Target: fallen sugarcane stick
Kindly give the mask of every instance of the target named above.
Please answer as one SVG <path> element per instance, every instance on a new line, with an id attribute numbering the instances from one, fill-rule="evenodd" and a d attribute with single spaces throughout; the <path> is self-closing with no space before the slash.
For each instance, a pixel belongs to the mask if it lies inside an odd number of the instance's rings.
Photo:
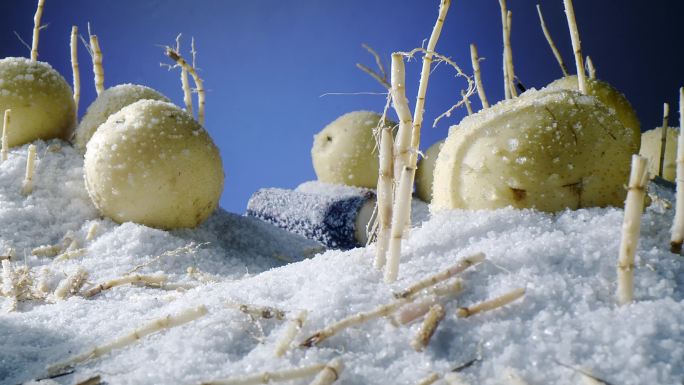
<path id="1" fill-rule="evenodd" d="M 465 318 L 479 313 L 496 309 L 504 306 L 522 297 L 525 293 L 525 288 L 519 288 L 512 291 L 490 300 L 485 301 L 469 307 L 462 307 L 458 309 L 456 313 L 458 317 Z"/>
<path id="2" fill-rule="evenodd" d="M 434 288 L 434 294 L 427 295 L 420 298 L 415 301 L 404 306 L 397 311 L 392 317 L 392 323 L 396 325 L 406 325 L 425 315 L 430 309 L 434 305 L 438 303 L 439 299 L 438 297 L 452 297 L 460 294 L 463 290 L 463 284 L 460 279 L 451 283 L 439 286 Z"/>
<path id="3" fill-rule="evenodd" d="M 448 279 L 462 272 L 468 268 L 485 260 L 485 256 L 484 253 L 476 253 L 460 261 L 456 264 L 436 274 L 418 282 L 410 286 L 402 292 L 394 294 L 396 298 L 406 298 L 414 296 L 417 293 L 424 289 L 435 285 L 438 283 Z"/>
<path id="4" fill-rule="evenodd" d="M 200 383 L 203 385 L 243 385 L 266 384 L 272 382 L 288 381 L 298 379 L 315 375 L 325 368 L 326 368 L 326 364 L 320 363 L 298 368 L 282 370 L 283 371 L 263 372 L 258 374 L 247 376 L 212 380 Z"/>
<path id="5" fill-rule="evenodd" d="M 420 352 L 426 347 L 439 324 L 443 319 L 445 315 L 444 307 L 440 304 L 436 304 L 431 307 L 422 324 L 416 336 L 412 342 L 411 340 L 411 345 L 415 350 Z"/>
<path id="6" fill-rule="evenodd" d="M 129 284 L 140 283 L 151 286 L 163 286 L 167 281 L 167 276 L 163 274 L 154 276 L 150 275 L 144 275 L 134 274 L 117 278 L 98 284 L 84 292 L 83 295 L 85 298 L 89 298 L 114 287 Z"/>
<path id="7" fill-rule="evenodd" d="M 51 365 L 47 369 L 49 375 L 54 375 L 75 365 L 104 355 L 116 349 L 125 347 L 132 344 L 148 335 L 167 329 L 179 326 L 197 319 L 207 314 L 208 310 L 203 304 L 195 308 L 188 309 L 174 316 L 168 315 L 153 321 L 135 330 L 130 333 L 105 344 L 97 346 L 86 352 L 72 357 L 62 362 Z"/>
<path id="8" fill-rule="evenodd" d="M 294 339 L 303 326 L 303 325 L 306 320 L 308 313 L 306 310 L 301 310 L 297 316 L 289 320 L 284 330 L 279 338 L 276 343 L 275 352 L 276 357 L 280 357 L 284 355 L 290 347 L 291 344 Z"/>
<path id="9" fill-rule="evenodd" d="M 325 366 L 318 374 L 310 384 L 311 385 L 329 385 L 335 382 L 339 377 L 344 367 L 342 360 L 339 358 L 335 358 L 326 364 Z"/>

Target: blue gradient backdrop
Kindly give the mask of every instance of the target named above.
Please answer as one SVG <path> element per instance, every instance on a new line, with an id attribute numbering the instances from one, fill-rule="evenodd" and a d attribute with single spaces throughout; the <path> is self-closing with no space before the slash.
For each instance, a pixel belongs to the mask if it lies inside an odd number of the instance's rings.
<path id="1" fill-rule="evenodd" d="M 374 60 L 360 46 L 364 41 L 376 49 L 388 61 L 390 52 L 418 47 L 429 35 L 436 17 L 439 0 L 255 0 L 251 1 L 67 0 L 47 0 L 42 22 L 50 25 L 41 34 L 39 60 L 48 61 L 71 82 L 68 44 L 71 25 L 78 25 L 83 34 L 89 20 L 102 45 L 107 87 L 126 82 L 144 84 L 157 89 L 182 106 L 182 95 L 178 72 L 169 72 L 158 64 L 167 60 L 160 45 L 173 44 L 177 34 L 183 32 L 183 53 L 189 57 L 190 37 L 195 36 L 201 75 L 208 90 L 206 127 L 220 148 L 226 172 L 226 185 L 220 204 L 229 211 L 243 213 L 249 196 L 260 187 L 290 187 L 315 178 L 310 156 L 313 135 L 339 115 L 357 109 L 381 110 L 386 99 L 380 95 L 319 96 L 325 93 L 383 92 L 381 86 L 354 67 L 357 61 L 372 66 Z M 681 17 L 684 11 L 684 1 L 610 1 L 574 0 L 585 55 L 592 55 L 599 76 L 624 92 L 637 111 L 645 129 L 660 123 L 663 101 L 676 105 L 678 88 L 684 84 Z M 452 58 L 470 72 L 469 43 L 478 43 L 485 85 L 490 101 L 502 98 L 500 14 L 497 1 L 454 0 L 436 50 Z M 541 87 L 562 75 L 539 28 L 534 2 L 511 0 L 508 6 L 513 11 L 512 41 L 516 73 L 527 87 Z M 28 56 L 29 52 L 13 34 L 13 30 L 30 42 L 36 1 L 2 0 L 0 4 L 0 56 Z M 431 78 L 426 107 L 426 122 L 430 122 L 458 99 L 463 83 L 445 66 L 440 66 Z M 570 68 L 575 68 L 561 0 L 540 1 L 551 31 Z M 81 45 L 79 53 L 82 81 L 81 115 L 95 96 L 90 58 Z M 434 128 L 424 128 L 422 148 L 446 136 L 448 126 L 457 123 L 466 112 L 460 110 Z M 418 81 L 419 62 L 408 65 L 408 97 L 413 104 Z M 675 113 L 671 125 L 678 124 Z"/>

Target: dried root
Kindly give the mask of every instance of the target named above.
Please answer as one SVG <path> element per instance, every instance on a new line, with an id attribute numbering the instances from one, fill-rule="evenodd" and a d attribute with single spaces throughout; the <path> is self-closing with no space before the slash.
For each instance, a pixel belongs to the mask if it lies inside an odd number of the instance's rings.
<path id="1" fill-rule="evenodd" d="M 377 81 L 386 89 L 390 89 L 391 87 L 390 83 L 387 80 L 387 75 L 379 55 L 374 49 L 364 43 L 362 46 L 365 49 L 374 57 L 375 61 L 377 67 L 379 72 L 377 72 L 366 66 L 360 63 L 356 63 L 356 67 L 370 76 Z"/>
<path id="2" fill-rule="evenodd" d="M 543 17 L 540 5 L 537 3 L 537 10 L 542 30 L 547 41 L 563 73 L 562 75 L 567 77 L 569 75 L 567 67 L 564 62 L 561 54 L 554 42 L 548 30 Z"/>
<path id="3" fill-rule="evenodd" d="M 198 95 L 198 121 L 203 127 L 205 122 L 205 90 L 203 85 L 203 81 L 198 74 L 195 67 L 190 65 L 176 49 L 166 46 L 165 49 L 165 54 L 176 63 L 176 65 L 187 71 L 192 77 L 196 87 Z"/>
<path id="4" fill-rule="evenodd" d="M 77 364 L 100 357 L 114 350 L 128 346 L 149 335 L 157 332 L 179 326 L 197 319 L 207 314 L 208 310 L 205 306 L 201 305 L 195 308 L 188 309 L 175 315 L 168 315 L 153 321 L 135 330 L 108 343 L 97 346 L 86 352 L 72 357 L 65 361 L 54 364 L 48 367 L 48 374 L 52 375 L 57 374 Z"/>
<path id="5" fill-rule="evenodd" d="M 500 296 L 469 307 L 462 307 L 458 309 L 456 313 L 458 317 L 465 318 L 479 313 L 496 309 L 504 306 L 522 297 L 525 293 L 525 288 L 519 288 Z"/>

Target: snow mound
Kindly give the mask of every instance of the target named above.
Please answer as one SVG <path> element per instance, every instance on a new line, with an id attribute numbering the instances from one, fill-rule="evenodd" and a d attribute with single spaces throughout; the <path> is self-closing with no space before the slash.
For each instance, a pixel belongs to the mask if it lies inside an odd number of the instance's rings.
<path id="1" fill-rule="evenodd" d="M 0 314 L 0 384 L 13 384 L 45 376 L 46 366 L 110 341 L 160 317 L 205 304 L 209 313 L 198 320 L 142 338 L 134 344 L 76 366 L 74 373 L 53 380 L 66 385 L 98 375 L 109 384 L 192 383 L 303 366 L 340 357 L 345 365 L 338 384 L 414 384 L 432 372 L 442 376 L 453 370 L 468 384 L 500 384 L 511 371 L 530 384 L 575 384 L 581 382 L 580 369 L 613 384 L 679 384 L 684 378 L 684 278 L 682 257 L 668 252 L 668 232 L 674 212 L 664 200 L 673 200 L 672 192 L 652 185 L 652 191 L 660 196 L 644 214 L 635 272 L 635 304 L 617 308 L 614 298 L 618 249 L 623 211 L 617 208 L 585 209 L 548 214 L 531 210 L 447 211 L 436 215 L 413 229 L 403 247 L 398 281 L 390 285 L 383 283 L 381 272 L 373 269 L 374 247 L 328 252 L 304 260 L 315 244 L 261 222 L 219 210 L 199 228 L 167 232 L 129 223 L 119 225 L 98 216 L 83 187 L 80 153 L 61 142 L 37 143 L 39 158 L 34 193 L 26 198 L 20 194 L 26 148 L 15 148 L 0 168 L 0 246 L 16 248 L 15 267 L 26 263 L 33 271 L 46 266 L 52 271 L 51 288 L 80 265 L 91 274 L 86 287 L 134 270 L 141 274 L 166 274 L 172 283 L 188 285 L 187 290 L 170 290 L 132 285 L 117 286 L 89 299 L 74 295 L 62 301 L 20 301 L 17 311 Z M 277 307 L 291 315 L 305 309 L 310 313 L 295 344 L 339 319 L 395 300 L 392 294 L 477 252 L 485 252 L 487 260 L 463 273 L 464 291 L 458 298 L 443 302 L 447 314 L 424 352 L 415 352 L 410 344 L 421 324 L 396 327 L 382 317 L 345 330 L 309 349 L 294 347 L 284 356 L 276 359 L 273 348 L 286 323 L 277 319 L 252 318 L 234 307 L 234 303 Z M 466 318 L 455 318 L 456 308 L 473 304 L 519 287 L 527 288 L 525 298 L 500 309 Z M 58 243 L 67 232 L 86 253 L 62 262 L 29 255 L 34 246 Z M 93 223 L 98 223 L 94 239 L 85 240 Z M 175 255 L 156 256 L 179 247 L 188 247 Z M 185 271 L 190 266 L 200 271 L 190 276 Z M 308 384 L 310 378 L 289 383 Z M 299 188 L 321 188 L 311 184 Z"/>

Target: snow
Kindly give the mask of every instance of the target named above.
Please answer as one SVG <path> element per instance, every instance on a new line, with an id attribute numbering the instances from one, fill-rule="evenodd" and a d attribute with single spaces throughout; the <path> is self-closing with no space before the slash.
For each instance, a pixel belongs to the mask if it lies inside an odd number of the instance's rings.
<path id="1" fill-rule="evenodd" d="M 500 384 L 513 372 L 530 384 L 578 384 L 583 370 L 613 384 L 678 384 L 684 381 L 684 283 L 683 258 L 668 251 L 673 211 L 662 199 L 673 201 L 673 192 L 651 184 L 650 189 L 659 196 L 644 213 L 635 271 L 635 303 L 621 308 L 615 304 L 616 267 L 623 211 L 619 208 L 590 208 L 552 214 L 508 208 L 491 211 L 452 210 L 429 216 L 426 210 L 404 243 L 398 281 L 385 285 L 381 272 L 373 268 L 374 247 L 325 252 L 310 258 L 317 250 L 317 244 L 257 220 L 219 210 L 196 229 L 162 231 L 131 223 L 118 224 L 99 217 L 83 186 L 82 156 L 63 141 L 36 142 L 38 157 L 33 195 L 20 195 L 27 146 L 12 149 L 9 160 L 0 165 L 0 255 L 10 246 L 16 250 L 15 268 L 26 263 L 35 274 L 46 265 L 53 274 L 49 281 L 52 291 L 66 275 L 81 266 L 91 274 L 86 287 L 124 274 L 141 265 L 138 274 L 167 274 L 170 282 L 197 286 L 184 291 L 128 285 L 115 287 L 91 298 L 72 296 L 62 301 L 22 301 L 14 312 L 0 314 L 0 384 L 16 384 L 45 376 L 47 366 L 123 336 L 157 318 L 205 305 L 210 313 L 190 323 L 147 336 L 133 344 L 76 366 L 73 374 L 53 379 L 59 384 L 71 384 L 98 374 L 109 384 L 185 384 L 294 368 L 341 358 L 345 366 L 338 384 L 415 384 L 432 372 L 442 375 L 473 362 L 457 373 L 469 384 Z M 296 342 L 345 317 L 393 301 L 393 295 L 418 280 L 434 274 L 477 252 L 485 252 L 487 260 L 462 274 L 465 290 L 458 298 L 444 302 L 447 314 L 424 352 L 416 352 L 409 346 L 421 323 L 398 327 L 381 318 L 344 330 L 313 348 L 292 348 L 282 359 L 274 356 L 275 343 L 287 323 L 276 319 L 253 319 L 228 304 L 235 303 L 277 307 L 293 315 L 304 309 L 310 313 Z M 455 310 L 519 288 L 526 288 L 526 297 L 501 309 L 463 319 L 455 318 Z M 32 247 L 58 243 L 69 231 L 86 255 L 61 262 L 29 255 Z M 298 187 L 298 191 L 341 193 L 337 188 L 311 182 Z M 194 244 L 193 251 L 155 258 L 164 252 Z M 94 240 L 84 238 L 94 222 L 99 225 Z M 190 266 L 203 273 L 199 280 L 185 273 Z M 290 384 L 308 384 L 310 377 Z"/>

